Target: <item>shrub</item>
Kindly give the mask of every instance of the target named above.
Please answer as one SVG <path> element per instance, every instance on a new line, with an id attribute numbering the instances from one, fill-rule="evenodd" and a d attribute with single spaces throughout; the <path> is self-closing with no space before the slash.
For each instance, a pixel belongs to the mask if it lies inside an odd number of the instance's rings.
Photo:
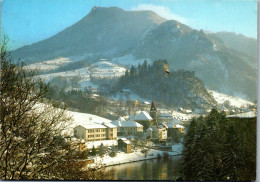
<path id="1" fill-rule="evenodd" d="M 115 151 L 111 151 L 109 154 L 110 157 L 115 157 L 116 156 L 116 152 Z"/>
<path id="2" fill-rule="evenodd" d="M 157 159 L 161 159 L 162 155 L 161 157 L 160 153 L 157 154 Z"/>
<path id="3" fill-rule="evenodd" d="M 169 158 L 169 154 L 166 152 L 163 153 L 163 158 L 166 159 L 168 159 Z"/>

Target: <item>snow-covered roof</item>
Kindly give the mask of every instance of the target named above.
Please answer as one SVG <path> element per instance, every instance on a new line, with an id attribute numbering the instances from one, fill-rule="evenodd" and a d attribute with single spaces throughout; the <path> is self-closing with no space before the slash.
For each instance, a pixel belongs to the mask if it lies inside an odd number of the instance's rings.
<path id="1" fill-rule="evenodd" d="M 74 127 L 78 125 L 82 125 L 82 126 L 86 124 L 96 123 L 99 124 L 105 123 L 109 123 L 112 121 L 105 118 L 90 114 L 85 113 L 81 113 L 77 112 L 67 111 L 68 115 L 70 115 L 71 116 L 73 120 L 72 127 Z"/>
<path id="2" fill-rule="evenodd" d="M 166 112 L 164 113 L 158 113 L 158 117 L 159 117 L 168 118 L 166 117 L 172 118 L 172 114 L 171 116 L 170 114 Z"/>
<path id="3" fill-rule="evenodd" d="M 119 116 L 118 121 L 124 121 L 126 120 L 122 117 L 120 117 Z"/>
<path id="4" fill-rule="evenodd" d="M 139 121 L 148 121 L 153 120 L 151 116 L 145 111 L 141 111 L 141 112 L 136 115 L 135 114 L 134 120 Z"/>
<path id="5" fill-rule="evenodd" d="M 255 111 L 251 111 L 249 112 L 243 113 L 232 115 L 228 115 L 227 118 L 238 118 L 236 117 L 241 118 L 252 118 L 257 116 L 256 112 Z"/>
<path id="6" fill-rule="evenodd" d="M 125 144 L 130 144 L 132 143 L 128 140 L 123 142 L 127 143 Z"/>
<path id="7" fill-rule="evenodd" d="M 127 144 L 131 144 L 131 142 L 125 138 L 120 138 L 123 142 Z"/>
<path id="8" fill-rule="evenodd" d="M 135 116 L 136 115 L 129 115 L 129 119 L 128 117 L 129 120 L 134 120 Z"/>
<path id="9" fill-rule="evenodd" d="M 175 128 L 184 128 L 184 126 L 177 124 L 176 126 L 175 124 Z"/>
<path id="10" fill-rule="evenodd" d="M 111 123 L 105 123 L 104 125 L 108 127 L 109 128 L 117 128 L 117 126 L 116 126 Z"/>
<path id="11" fill-rule="evenodd" d="M 142 125 L 134 121 L 120 121 L 116 120 L 118 121 L 112 121 L 111 123 L 116 126 L 119 127 L 144 127 Z"/>
<path id="12" fill-rule="evenodd" d="M 91 96 L 96 97 L 100 96 L 97 94 L 91 94 Z"/>
<path id="13" fill-rule="evenodd" d="M 153 131 L 153 129 L 151 127 L 146 130 L 148 131 Z"/>
<path id="14" fill-rule="evenodd" d="M 144 101 L 143 102 L 144 104 L 149 105 L 150 105 L 150 102 Z"/>
<path id="15" fill-rule="evenodd" d="M 94 129 L 107 128 L 107 127 L 101 124 L 91 123 L 83 123 L 79 125 L 76 126 L 81 126 L 87 129 Z"/>
<path id="16" fill-rule="evenodd" d="M 182 123 L 178 120 L 174 118 L 171 122 L 165 123 L 163 124 L 168 128 L 178 128 L 177 125 L 182 126 L 180 124 Z"/>

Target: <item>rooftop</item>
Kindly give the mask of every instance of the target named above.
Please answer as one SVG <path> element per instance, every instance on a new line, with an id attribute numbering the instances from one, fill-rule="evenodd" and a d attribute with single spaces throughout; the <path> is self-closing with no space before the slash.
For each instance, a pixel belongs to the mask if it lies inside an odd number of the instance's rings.
<path id="1" fill-rule="evenodd" d="M 117 126 L 116 126 L 111 123 L 105 123 L 104 125 L 108 127 L 109 128 L 117 128 Z"/>
<path id="2" fill-rule="evenodd" d="M 107 128 L 107 127 L 101 124 L 91 123 L 82 123 L 76 126 L 81 126 L 87 129 L 94 129 Z"/>
<path id="3" fill-rule="evenodd" d="M 158 117 L 162 117 L 167 118 L 167 117 L 172 118 L 173 116 L 168 113 L 164 112 L 166 113 L 158 113 Z"/>
<path id="4" fill-rule="evenodd" d="M 148 121 L 153 120 L 151 116 L 147 113 L 149 112 L 143 111 L 142 111 L 136 115 L 135 116 L 133 120 L 138 121 Z"/>
<path id="5" fill-rule="evenodd" d="M 121 121 L 115 120 L 117 121 L 112 121 L 111 123 L 116 126 L 119 127 L 144 127 L 142 125 L 134 121 Z"/>

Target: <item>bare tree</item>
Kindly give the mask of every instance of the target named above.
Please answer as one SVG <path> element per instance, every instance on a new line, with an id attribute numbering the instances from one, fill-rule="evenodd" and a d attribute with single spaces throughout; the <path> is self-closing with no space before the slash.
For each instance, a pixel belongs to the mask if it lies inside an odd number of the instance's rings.
<path id="1" fill-rule="evenodd" d="M 6 49 L 7 43 L 7 37 L 2 38 L 1 57 L 1 76 L 0 99 L 1 104 L 0 113 L 1 120 L 0 125 L 0 179 L 12 180 L 23 179 L 90 179 L 95 179 L 96 175 L 104 172 L 98 172 L 100 173 L 83 170 L 81 165 L 77 162 L 71 163 L 76 156 L 70 146 L 70 142 L 66 141 L 62 135 L 66 130 L 67 125 L 71 118 L 66 115 L 65 108 L 60 108 L 61 106 L 52 103 L 48 98 L 48 87 L 41 78 L 37 77 L 35 72 L 25 69 L 22 63 L 14 63 L 11 58 Z M 73 170 L 69 167 L 75 167 Z"/>

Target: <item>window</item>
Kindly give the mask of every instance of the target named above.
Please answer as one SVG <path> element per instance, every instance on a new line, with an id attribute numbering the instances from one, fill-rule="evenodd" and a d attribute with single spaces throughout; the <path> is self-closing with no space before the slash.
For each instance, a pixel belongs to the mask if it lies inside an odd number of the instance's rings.
<path id="1" fill-rule="evenodd" d="M 94 131 L 95 130 L 91 129 L 87 131 L 90 133 L 94 133 Z"/>
<path id="2" fill-rule="evenodd" d="M 113 130 L 114 129 L 110 129 L 111 133 Z"/>
<path id="3" fill-rule="evenodd" d="M 100 134 L 96 134 L 96 137 L 100 137 Z"/>
<path id="4" fill-rule="evenodd" d="M 114 134 L 110 134 L 111 138 L 113 135 Z"/>
<path id="5" fill-rule="evenodd" d="M 100 132 L 100 129 L 96 129 L 96 132 Z"/>

